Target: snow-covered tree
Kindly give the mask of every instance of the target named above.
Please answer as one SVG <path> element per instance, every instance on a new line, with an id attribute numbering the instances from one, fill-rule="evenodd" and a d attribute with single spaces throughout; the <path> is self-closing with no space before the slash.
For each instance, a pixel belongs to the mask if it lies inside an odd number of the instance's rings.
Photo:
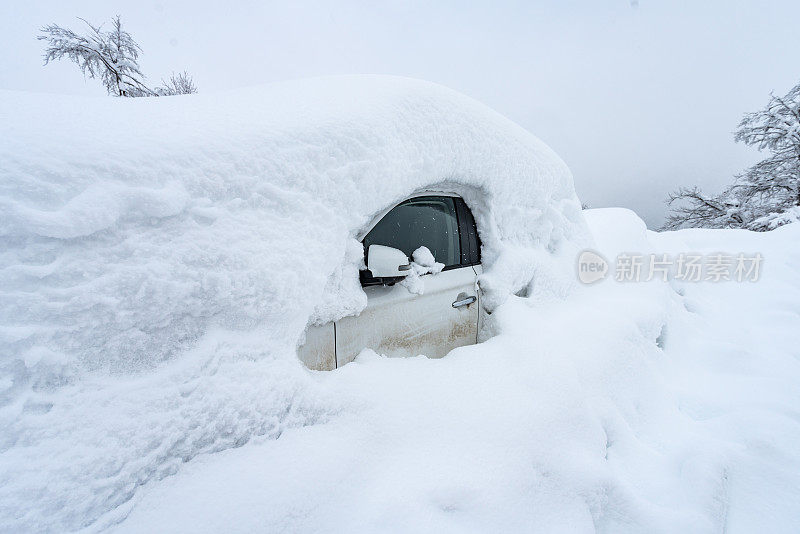
<path id="1" fill-rule="evenodd" d="M 687 227 L 720 228 L 741 227 L 745 222 L 746 215 L 742 212 L 741 200 L 736 197 L 735 192 L 729 189 L 722 194 L 714 196 L 704 194 L 698 187 L 681 188 L 669 195 L 667 202 L 671 210 L 662 228 L 672 230 Z"/>
<path id="2" fill-rule="evenodd" d="M 83 73 L 91 78 L 99 78 L 109 94 L 120 96 L 141 96 L 150 92 L 143 82 L 144 77 L 137 62 L 141 49 L 128 32 L 124 31 L 118 15 L 113 21 L 113 30 L 105 31 L 83 19 L 89 31 L 86 35 L 80 35 L 69 29 L 53 24 L 44 27 L 37 39 L 47 41 L 44 58 L 46 63 L 66 57 L 77 64 Z"/>
<path id="3" fill-rule="evenodd" d="M 800 205 L 800 83 L 782 97 L 771 96 L 768 105 L 762 110 L 746 114 L 740 123 L 735 136 L 736 140 L 769 152 L 769 156 L 738 176 L 734 187 L 751 202 L 768 207 L 770 212 L 781 212 Z"/>
<path id="4" fill-rule="evenodd" d="M 734 183 L 718 196 L 706 196 L 697 188 L 682 188 L 670 195 L 667 202 L 671 209 L 663 228 L 674 229 L 685 227 L 723 228 L 728 227 L 762 231 L 771 229 L 796 219 L 800 212 L 800 83 L 782 97 L 771 96 L 768 104 L 764 109 L 745 115 L 735 133 L 735 140 L 770 152 L 766 158 L 735 177 Z"/>
<path id="5" fill-rule="evenodd" d="M 47 42 L 44 57 L 45 64 L 55 60 L 66 58 L 77 64 L 85 76 L 99 79 L 110 95 L 125 97 L 158 96 L 192 93 L 197 91 L 192 79 L 186 72 L 171 77 L 162 87 L 151 89 L 145 84 L 145 77 L 140 68 L 138 61 L 141 48 L 127 31 L 123 29 L 120 17 L 116 16 L 112 21 L 112 28 L 107 31 L 100 26 L 95 26 L 84 19 L 78 19 L 85 23 L 88 29 L 84 36 L 69 29 L 53 24 L 43 27 L 40 34 L 37 38 Z"/>

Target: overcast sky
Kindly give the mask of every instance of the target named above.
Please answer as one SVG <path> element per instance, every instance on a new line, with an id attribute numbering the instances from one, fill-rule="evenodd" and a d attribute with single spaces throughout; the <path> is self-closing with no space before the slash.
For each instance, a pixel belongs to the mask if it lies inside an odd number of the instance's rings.
<path id="1" fill-rule="evenodd" d="M 762 107 L 771 91 L 783 93 L 800 80 L 800 0 L 698 0 L 692 1 L 614 0 L 499 2 L 310 2 L 98 1 L 76 2 L 10 0 L 0 5 L 0 88 L 104 96 L 104 91 L 96 80 L 84 80 L 75 65 L 63 62 L 42 67 L 42 43 L 35 40 L 38 27 L 50 22 L 78 28 L 77 15 L 99 24 L 117 14 L 145 51 L 140 61 L 151 82 L 185 68 L 193 75 L 201 93 L 294 78 L 344 73 L 387 73 L 433 80 L 479 99 L 530 130 L 556 150 L 572 169 L 579 197 L 593 207 L 622 206 L 633 208 L 653 227 L 663 220 L 665 194 L 680 185 L 699 185 L 713 192 L 758 158 L 757 151 L 734 143 L 732 134 L 743 112 Z"/>

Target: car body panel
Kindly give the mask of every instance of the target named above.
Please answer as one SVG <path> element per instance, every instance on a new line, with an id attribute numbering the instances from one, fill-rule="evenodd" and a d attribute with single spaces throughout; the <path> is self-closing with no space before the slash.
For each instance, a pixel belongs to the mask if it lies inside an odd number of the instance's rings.
<path id="1" fill-rule="evenodd" d="M 335 349 L 335 324 L 331 322 L 324 325 L 318 326 L 314 325 L 307 327 L 305 334 L 305 341 L 297 350 L 298 357 L 309 369 L 314 370 L 326 371 L 335 369 L 337 365 Z"/>
<path id="2" fill-rule="evenodd" d="M 368 297 L 368 307 L 357 316 L 343 318 L 336 323 L 336 351 L 339 367 L 350 362 L 366 347 L 389 357 L 415 356 L 420 354 L 433 358 L 440 358 L 456 347 L 476 343 L 479 302 L 457 308 L 452 306 L 461 293 L 477 297 L 476 278 L 475 270 L 471 267 L 459 267 L 436 274 L 424 275 L 419 280 L 424 287 L 421 295 L 414 294 L 401 284 L 389 286 L 370 286 L 363 288 Z"/>

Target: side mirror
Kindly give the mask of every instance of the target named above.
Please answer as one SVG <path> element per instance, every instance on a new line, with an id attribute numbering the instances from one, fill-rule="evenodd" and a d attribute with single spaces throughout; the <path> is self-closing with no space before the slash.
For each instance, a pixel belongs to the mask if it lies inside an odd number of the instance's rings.
<path id="1" fill-rule="evenodd" d="M 401 251 L 395 248 L 381 245 L 371 244 L 368 250 L 367 268 L 372 274 L 373 278 L 402 278 L 409 274 L 411 267 L 408 257 Z"/>

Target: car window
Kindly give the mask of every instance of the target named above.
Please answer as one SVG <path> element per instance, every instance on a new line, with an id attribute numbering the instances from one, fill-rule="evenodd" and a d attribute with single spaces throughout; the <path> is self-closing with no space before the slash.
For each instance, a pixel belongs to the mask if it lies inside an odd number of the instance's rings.
<path id="1" fill-rule="evenodd" d="M 480 264 L 480 242 L 475 221 L 471 211 L 462 198 L 455 198 L 455 204 L 460 226 L 461 264 L 463 266 L 475 265 Z"/>
<path id="2" fill-rule="evenodd" d="M 429 249 L 437 262 L 444 263 L 446 267 L 455 266 L 461 264 L 461 249 L 455 203 L 452 197 L 425 196 L 409 199 L 394 208 L 382 218 L 364 239 L 365 252 L 374 244 L 389 246 L 401 250 L 410 258 L 414 250 L 423 245 Z"/>

